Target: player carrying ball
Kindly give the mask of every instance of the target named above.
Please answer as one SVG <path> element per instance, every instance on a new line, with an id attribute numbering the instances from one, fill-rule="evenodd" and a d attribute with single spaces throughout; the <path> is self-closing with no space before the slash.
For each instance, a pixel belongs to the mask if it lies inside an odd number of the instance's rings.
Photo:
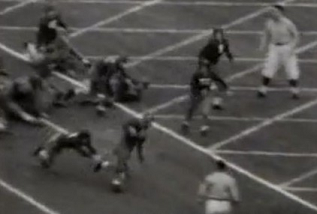
<path id="1" fill-rule="evenodd" d="M 141 164 L 144 160 L 143 150 L 143 146 L 147 138 L 146 132 L 150 128 L 151 124 L 154 119 L 152 115 L 146 114 L 140 119 L 131 119 L 124 123 L 122 127 L 122 135 L 120 143 L 116 145 L 113 151 L 116 160 L 114 166 L 115 164 L 115 176 L 112 182 L 113 187 L 118 187 L 124 184 L 126 180 L 129 173 L 129 168 L 128 163 L 130 160 L 131 155 L 134 149 L 136 149 L 137 155 Z M 100 170 L 109 166 L 109 162 L 100 162 L 95 169 L 96 172 Z"/>
<path id="2" fill-rule="evenodd" d="M 198 65 L 199 69 L 206 67 L 212 74 L 214 80 L 217 84 L 217 93 L 212 102 L 214 109 L 219 110 L 223 109 L 223 94 L 227 89 L 228 87 L 225 81 L 219 76 L 219 72 L 218 65 L 220 58 L 225 54 L 232 63 L 234 59 L 230 50 L 229 41 L 225 37 L 223 29 L 219 28 L 215 28 L 212 36 L 206 45 L 202 49 L 199 54 L 198 59 Z"/>

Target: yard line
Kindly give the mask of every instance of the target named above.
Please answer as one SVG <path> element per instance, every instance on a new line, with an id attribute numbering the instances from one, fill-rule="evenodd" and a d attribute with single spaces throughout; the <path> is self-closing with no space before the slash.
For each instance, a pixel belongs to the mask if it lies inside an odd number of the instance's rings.
<path id="1" fill-rule="evenodd" d="M 189 85 L 185 85 L 169 84 L 152 84 L 151 83 L 150 88 L 157 89 L 166 89 L 168 90 L 173 89 L 177 89 L 182 90 L 189 89 Z M 233 91 L 257 91 L 258 89 L 258 87 L 239 86 L 230 86 L 230 90 Z M 289 91 L 289 87 L 283 87 L 279 88 L 275 87 L 272 87 L 268 89 L 268 91 L 277 92 L 284 92 Z M 314 93 L 317 92 L 317 88 L 308 88 L 304 87 L 299 89 L 302 92 L 310 92 Z"/>
<path id="2" fill-rule="evenodd" d="M 73 38 L 81 35 L 93 29 L 98 28 L 104 25 L 109 24 L 118 20 L 133 13 L 137 12 L 147 7 L 152 6 L 159 3 L 164 0 L 152 0 L 150 1 L 146 1 L 123 12 L 111 17 L 104 20 L 98 22 L 93 25 L 90 26 L 77 31 L 71 34 L 70 35 L 71 38 Z"/>
<path id="3" fill-rule="evenodd" d="M 228 138 L 218 142 L 208 148 L 212 151 L 215 150 L 220 149 L 220 148 L 238 141 L 264 128 L 276 123 L 277 122 L 283 119 L 291 116 L 298 113 L 313 107 L 317 105 L 317 99 L 313 99 L 313 100 L 303 104 L 297 107 L 284 112 L 276 115 L 254 126 L 248 128 L 239 133 Z"/>
<path id="4" fill-rule="evenodd" d="M 317 168 L 314 169 L 299 176 L 295 178 L 280 184 L 279 186 L 281 186 L 283 188 L 288 187 L 294 184 L 302 181 L 317 174 Z"/>
<path id="5" fill-rule="evenodd" d="M 237 172 L 260 184 L 264 185 L 268 188 L 277 192 L 289 199 L 294 201 L 302 205 L 307 208 L 308 208 L 317 212 L 317 206 L 291 193 L 286 191 L 280 187 L 258 176 L 227 160 L 203 147 L 194 142 L 189 139 L 182 136 L 170 129 L 163 126 L 156 122 L 153 125 L 156 129 L 166 134 L 176 140 L 177 140 L 194 149 L 205 154 L 214 159 L 221 159 L 227 162 L 228 166 Z M 116 107 L 120 109 L 126 113 L 134 117 L 140 118 L 142 115 L 129 108 L 121 104 L 115 103 Z M 24 61 L 26 61 L 25 57 L 19 53 L 7 47 L 2 44 L 0 48 L 13 56 Z M 66 81 L 74 85 L 79 86 L 84 90 L 88 90 L 87 86 L 78 81 L 65 76 L 65 75 L 61 74 L 60 77 Z"/>
<path id="6" fill-rule="evenodd" d="M 197 62 L 198 58 L 195 56 L 161 56 L 148 60 L 151 61 L 178 61 Z M 236 57 L 235 60 L 235 62 L 264 62 L 265 60 L 264 58 L 248 57 Z M 310 64 L 315 64 L 317 63 L 317 59 L 298 59 L 299 63 Z M 92 59 L 93 60 L 105 58 L 107 56 L 101 55 L 97 56 L 87 56 L 88 59 Z M 144 56 L 129 56 L 130 59 L 134 60 L 138 60 L 144 58 Z M 225 60 L 222 57 L 221 61 Z"/>
<path id="7" fill-rule="evenodd" d="M 211 29 L 160 29 L 154 28 L 156 29 L 150 28 L 127 28 L 103 27 L 99 27 L 90 30 L 91 32 L 120 33 L 145 33 L 143 34 L 152 33 L 174 34 L 196 34 L 206 32 L 210 30 Z M 262 34 L 262 31 L 244 30 L 229 30 L 225 32 L 228 35 L 257 35 L 257 36 Z M 36 31 L 38 27 L 34 26 L 32 27 L 26 26 L 0 26 L 1 31 L 2 30 L 23 31 Z M 304 31 L 300 32 L 301 35 L 308 36 L 317 35 L 317 31 Z M 73 31 L 77 31 L 82 29 L 84 28 L 80 28 L 70 27 L 69 29 Z"/>
<path id="8" fill-rule="evenodd" d="M 272 5 L 272 3 L 256 2 L 234 2 L 234 0 L 230 1 L 197 1 L 164 1 L 159 4 L 165 5 L 184 6 L 211 6 L 232 7 L 253 7 L 268 6 Z M 91 4 L 137 4 L 144 3 L 144 1 L 138 0 L 131 1 L 123 0 L 61 0 L 57 2 L 60 3 L 72 3 L 76 4 L 80 3 Z M 306 2 L 308 3 L 293 3 L 289 4 L 289 6 L 294 7 L 311 7 L 309 8 L 317 7 L 317 3 L 310 3 Z M 24 0 L 0 0 L 0 2 L 21 2 Z"/>
<path id="9" fill-rule="evenodd" d="M 31 0 L 27 1 L 23 1 L 19 3 L 12 6 L 6 8 L 0 12 L 0 16 L 2 16 L 11 12 L 18 9 L 26 6 L 33 3 L 37 2 L 39 0 Z"/>
<path id="10" fill-rule="evenodd" d="M 212 121 L 230 121 L 249 122 L 254 122 L 258 121 L 259 122 L 267 120 L 271 118 L 253 117 L 243 117 L 225 116 L 209 116 L 208 119 Z M 278 122 L 295 123 L 317 123 L 317 119 L 296 118 L 295 118 L 286 118 L 278 121 Z M 172 120 L 176 120 L 174 119 L 180 120 L 184 119 L 184 115 L 176 114 L 167 114 L 165 115 L 155 115 L 155 118 L 159 119 Z M 201 117 L 197 116 L 195 116 L 194 119 L 201 119 Z"/>
<path id="11" fill-rule="evenodd" d="M 251 156 L 262 156 L 277 157 L 281 157 L 300 158 L 304 158 L 308 157 L 313 158 L 317 158 L 317 153 L 295 153 L 277 152 L 258 151 L 246 151 L 228 150 L 219 150 L 215 152 L 218 154 L 236 155 Z"/>
<path id="12" fill-rule="evenodd" d="M 99 27 L 97 28 L 91 29 L 88 31 L 93 32 L 116 33 L 139 33 L 150 34 L 154 33 L 161 34 L 159 33 L 166 34 L 194 34 L 203 33 L 208 31 L 211 29 L 168 29 L 136 28 L 127 28 L 103 27 Z M 0 30 L 21 31 L 37 31 L 37 27 L 35 26 L 31 27 L 27 26 L 0 26 Z M 242 30 L 229 30 L 225 32 L 228 35 L 253 35 L 258 36 L 262 34 L 262 31 Z M 317 31 L 303 31 L 299 33 L 303 36 L 313 36 L 317 35 Z M 182 56 L 168 56 L 172 59 L 165 59 L 168 60 L 173 60 L 173 57 L 177 58 L 174 60 L 182 60 Z M 70 27 L 69 29 L 73 31 L 78 31 L 84 29 L 82 28 Z M 156 58 L 160 59 L 160 57 Z M 164 57 L 162 57 L 163 61 Z M 186 57 L 184 57 L 185 61 Z M 181 59 L 176 59 L 179 58 Z"/>
<path id="13" fill-rule="evenodd" d="M 38 201 L 31 196 L 25 193 L 17 188 L 12 186 L 12 185 L 1 179 L 0 180 L 0 186 L 2 187 L 11 193 L 24 200 L 35 207 L 42 212 L 48 214 L 60 214 L 60 213 L 48 207 L 44 204 Z"/>
<path id="14" fill-rule="evenodd" d="M 311 187 L 287 187 L 283 189 L 293 192 L 317 192 L 317 188 Z"/>

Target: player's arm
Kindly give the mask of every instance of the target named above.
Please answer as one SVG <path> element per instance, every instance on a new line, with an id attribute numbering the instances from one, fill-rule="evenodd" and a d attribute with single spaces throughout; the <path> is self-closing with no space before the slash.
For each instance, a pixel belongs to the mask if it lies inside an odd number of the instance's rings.
<path id="1" fill-rule="evenodd" d="M 68 30 L 68 26 L 66 24 L 60 16 L 59 14 L 57 17 L 57 19 L 56 17 L 58 27 L 65 29 L 63 30 Z"/>
<path id="2" fill-rule="evenodd" d="M 190 83 L 191 93 L 197 95 L 200 93 L 199 80 L 199 75 L 198 73 L 194 73 L 191 79 Z"/>
<path id="3" fill-rule="evenodd" d="M 3 60 L 0 56 L 0 75 L 7 76 L 8 76 L 8 74 L 5 69 Z"/>
<path id="4" fill-rule="evenodd" d="M 144 162 L 143 145 L 143 142 L 139 142 L 137 145 L 137 149 L 136 147 L 137 151 L 138 158 L 141 164 L 142 163 Z"/>
<path id="5" fill-rule="evenodd" d="M 293 24 L 290 20 L 289 25 L 289 29 L 291 34 L 293 38 L 291 44 L 294 50 L 295 50 L 296 47 L 299 43 L 300 39 L 300 35 L 298 30 L 294 23 Z"/>
<path id="6" fill-rule="evenodd" d="M 232 53 L 230 47 L 228 40 L 224 40 L 224 45 L 223 43 L 224 47 L 224 52 L 231 63 L 232 61 L 233 63 L 234 58 Z"/>
<path id="7" fill-rule="evenodd" d="M 269 26 L 269 22 L 270 21 L 266 22 L 261 38 L 259 50 L 261 51 L 265 50 L 268 46 L 268 44 L 270 40 L 271 34 L 270 36 Z"/>
<path id="8" fill-rule="evenodd" d="M 127 135 L 132 137 L 136 137 L 137 136 L 137 132 L 135 127 L 129 122 L 128 123 L 124 125 L 123 129 L 126 136 Z"/>
<path id="9" fill-rule="evenodd" d="M 198 192 L 198 201 L 201 202 L 205 200 L 207 196 L 208 192 L 208 188 L 210 188 L 210 184 L 211 185 L 208 179 L 208 177 L 199 185 Z"/>
<path id="10" fill-rule="evenodd" d="M 233 179 L 230 186 L 230 189 L 229 189 L 232 201 L 232 202 L 236 204 L 240 202 L 239 190 L 238 189 L 236 181 Z"/>

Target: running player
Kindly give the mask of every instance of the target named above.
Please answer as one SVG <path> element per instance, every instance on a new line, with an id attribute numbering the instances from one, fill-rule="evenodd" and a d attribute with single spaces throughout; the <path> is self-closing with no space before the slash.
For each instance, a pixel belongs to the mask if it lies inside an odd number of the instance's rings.
<path id="1" fill-rule="evenodd" d="M 223 29 L 219 28 L 215 28 L 212 36 L 206 45 L 202 49 L 199 54 L 198 59 L 198 65 L 199 69 L 205 67 L 213 73 L 213 77 L 216 81 L 218 88 L 217 95 L 213 99 L 213 108 L 220 111 L 223 107 L 223 93 L 228 87 L 224 80 L 219 76 L 218 65 L 220 58 L 225 54 L 231 63 L 234 59 L 234 58 L 230 50 L 229 41 L 225 37 Z"/>
<path id="2" fill-rule="evenodd" d="M 216 162 L 217 171 L 207 176 L 201 184 L 199 188 L 198 195 L 198 200 L 205 203 L 205 214 L 231 214 L 233 209 L 234 205 L 238 204 L 240 200 L 239 198 L 239 194 L 237 186 L 236 181 L 227 171 L 227 165 L 222 161 L 220 160 Z"/>
<path id="3" fill-rule="evenodd" d="M 300 74 L 296 52 L 296 47 L 299 42 L 299 33 L 296 27 L 293 22 L 284 15 L 284 7 L 280 5 L 275 5 L 270 9 L 268 19 L 266 23 L 260 47 L 260 50 L 268 49 L 268 53 L 264 68 L 262 71 L 262 85 L 258 91 L 258 97 L 262 98 L 266 96 L 267 92 L 267 88 L 275 74 L 280 66 L 284 66 L 291 89 L 293 99 L 298 99 L 299 97 L 298 81 Z"/>
<path id="4" fill-rule="evenodd" d="M 207 66 L 204 66 L 194 73 L 191 79 L 190 86 L 190 91 L 189 106 L 186 112 L 185 116 L 185 120 L 182 124 L 182 131 L 186 134 L 188 133 L 190 125 L 190 121 L 191 121 L 194 113 L 200 106 L 202 109 L 202 114 L 204 122 L 204 125 L 201 126 L 200 131 L 202 135 L 206 135 L 209 130 L 208 119 L 209 114 L 212 101 L 212 95 L 210 90 L 213 82 L 217 83 L 218 79 L 214 72 L 210 72 Z M 226 89 L 225 85 L 222 86 Z"/>
<path id="5" fill-rule="evenodd" d="M 120 142 L 115 148 L 113 152 L 116 158 L 115 169 L 116 167 L 116 175 L 113 181 L 113 185 L 121 185 L 126 179 L 129 172 L 128 162 L 129 162 L 132 153 L 134 149 L 136 149 L 139 161 L 143 164 L 144 159 L 143 150 L 143 146 L 147 138 L 146 132 L 150 127 L 154 119 L 152 115 L 146 114 L 140 119 L 132 119 L 123 124 L 122 129 L 122 137 Z M 95 171 L 98 171 L 103 168 L 103 162 L 96 166 Z M 106 162 L 106 167 L 110 166 Z"/>
<path id="6" fill-rule="evenodd" d="M 73 150 L 80 154 L 81 156 L 89 158 L 93 160 L 95 164 L 97 164 L 102 161 L 100 155 L 98 155 L 96 149 L 92 146 L 91 139 L 91 133 L 86 130 L 82 130 L 77 132 L 66 134 L 58 133 L 54 135 L 46 142 L 35 149 L 33 155 L 39 158 L 41 165 L 45 168 L 49 168 L 54 162 L 57 156 L 61 154 L 65 150 Z"/>

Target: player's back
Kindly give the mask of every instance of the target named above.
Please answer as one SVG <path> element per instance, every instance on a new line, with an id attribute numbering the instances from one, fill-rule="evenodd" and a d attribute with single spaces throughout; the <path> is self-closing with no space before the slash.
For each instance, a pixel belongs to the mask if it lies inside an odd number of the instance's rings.
<path id="1" fill-rule="evenodd" d="M 232 176 L 227 173 L 223 172 L 216 172 L 207 176 L 206 180 L 207 186 L 207 188 L 206 195 L 212 199 L 229 200 L 233 200 L 233 193 L 234 195 L 236 194 L 231 191 L 234 191 L 235 187 L 235 180 Z"/>

